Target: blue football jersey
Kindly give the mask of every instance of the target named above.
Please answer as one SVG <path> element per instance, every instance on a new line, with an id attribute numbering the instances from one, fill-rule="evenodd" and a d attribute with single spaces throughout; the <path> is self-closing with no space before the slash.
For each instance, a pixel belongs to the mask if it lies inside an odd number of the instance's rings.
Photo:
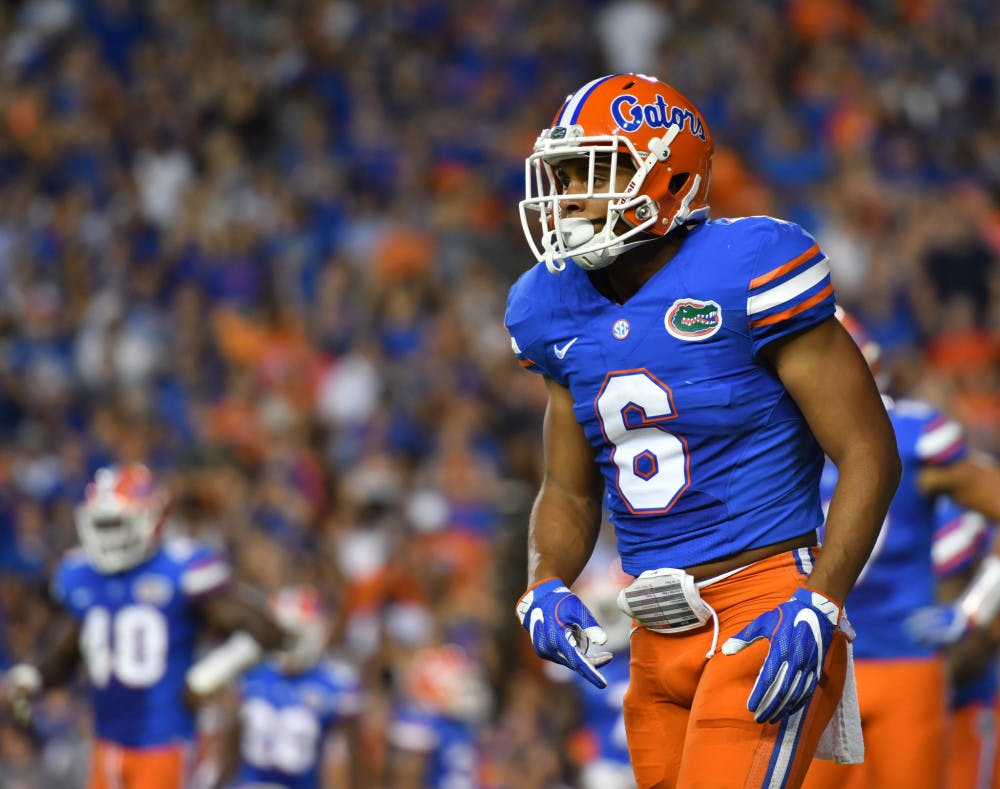
<path id="1" fill-rule="evenodd" d="M 338 724 L 357 715 L 361 708 L 361 683 L 358 671 L 346 663 L 327 661 L 301 674 L 285 674 L 272 662 L 266 662 L 247 673 L 242 682 L 240 714 L 241 726 L 241 761 L 237 785 L 262 785 L 286 787 L 290 789 L 318 789 L 322 784 L 321 776 L 323 748 L 326 735 Z"/>
<path id="2" fill-rule="evenodd" d="M 676 256 L 623 305 L 616 304 L 597 291 L 586 272 L 575 265 L 554 276 L 541 263 L 524 273 L 510 290 L 505 321 L 519 363 L 568 387 L 574 397 L 575 414 L 593 448 L 605 481 L 607 505 L 616 533 L 624 571 L 634 575 L 651 568 L 692 566 L 817 530 L 823 520 L 818 487 L 824 456 L 797 406 L 759 352 L 773 340 L 809 328 L 834 316 L 834 298 L 827 260 L 812 237 L 796 225 L 765 217 L 709 221 L 693 227 Z"/>
<path id="3" fill-rule="evenodd" d="M 888 404 L 888 412 L 895 431 L 902 468 L 901 479 L 870 557 L 846 603 L 846 612 L 857 632 L 854 648 L 855 657 L 862 659 L 917 657 L 933 654 L 933 649 L 915 644 L 904 631 L 903 622 L 909 613 L 935 602 L 934 541 L 938 520 L 935 497 L 922 494 L 917 483 L 920 470 L 929 465 L 951 463 L 963 457 L 967 450 L 963 432 L 958 424 L 946 418 L 933 407 L 916 401 L 901 400 Z M 829 462 L 821 480 L 824 500 L 829 501 L 836 479 L 836 470 Z"/>
<path id="4" fill-rule="evenodd" d="M 206 546 L 188 540 L 170 540 L 140 565 L 110 576 L 94 570 L 81 551 L 73 551 L 62 560 L 53 579 L 53 595 L 81 625 L 80 648 L 91 686 L 97 736 L 126 747 L 143 748 L 191 740 L 194 732 L 193 718 L 182 703 L 186 672 L 193 663 L 198 625 L 196 602 L 222 588 L 230 579 L 230 568 L 216 552 Z"/>
<path id="5" fill-rule="evenodd" d="M 422 785 L 429 787 L 448 787 L 452 789 L 477 789 L 481 783 L 479 779 L 480 757 L 477 738 L 477 728 L 473 723 L 442 715 L 429 710 L 412 706 L 403 706 L 396 711 L 388 730 L 388 740 L 392 746 L 400 750 L 424 754 L 426 761 L 426 769 Z"/>

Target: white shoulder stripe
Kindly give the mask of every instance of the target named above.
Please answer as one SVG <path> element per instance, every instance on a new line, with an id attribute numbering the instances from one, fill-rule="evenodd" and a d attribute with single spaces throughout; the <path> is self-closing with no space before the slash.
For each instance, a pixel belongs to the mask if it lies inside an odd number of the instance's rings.
<path id="1" fill-rule="evenodd" d="M 830 270 L 828 258 L 824 257 L 819 261 L 791 279 L 764 291 L 748 297 L 747 306 L 747 315 L 754 315 L 771 309 L 791 301 L 829 276 Z"/>
<path id="2" fill-rule="evenodd" d="M 985 530 L 987 525 L 986 519 L 978 513 L 967 512 L 960 517 L 958 526 L 951 530 L 944 536 L 934 541 L 932 548 L 932 555 L 933 561 L 936 566 L 946 565 L 972 548 Z"/>
<path id="3" fill-rule="evenodd" d="M 389 726 L 388 739 L 395 745 L 406 750 L 426 752 L 431 750 L 437 745 L 439 738 L 433 730 L 426 726 L 410 721 L 396 721 Z"/>
<path id="4" fill-rule="evenodd" d="M 221 561 L 214 561 L 210 563 L 189 569 L 182 574 L 180 583 L 183 592 L 189 596 L 197 596 L 220 586 L 230 579 L 230 568 Z"/>
<path id="5" fill-rule="evenodd" d="M 944 451 L 954 444 L 958 443 L 962 438 L 962 429 L 956 422 L 948 420 L 938 427 L 920 436 L 916 443 L 916 452 L 919 458 L 927 458 L 932 457 Z"/>

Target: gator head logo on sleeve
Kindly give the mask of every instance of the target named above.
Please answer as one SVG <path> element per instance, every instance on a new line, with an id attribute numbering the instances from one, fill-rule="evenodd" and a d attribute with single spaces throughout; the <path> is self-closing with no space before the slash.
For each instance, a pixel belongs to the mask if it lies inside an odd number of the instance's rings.
<path id="1" fill-rule="evenodd" d="M 720 305 L 713 301 L 704 301 L 688 298 L 676 300 L 665 315 L 664 321 L 665 327 L 669 334 L 681 340 L 688 341 L 703 340 L 716 334 L 722 325 L 722 311 Z"/>

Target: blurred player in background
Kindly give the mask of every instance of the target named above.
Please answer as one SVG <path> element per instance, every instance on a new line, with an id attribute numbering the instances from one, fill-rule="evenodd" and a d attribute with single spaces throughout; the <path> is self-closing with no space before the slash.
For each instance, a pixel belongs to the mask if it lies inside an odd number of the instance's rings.
<path id="1" fill-rule="evenodd" d="M 996 649 L 982 631 L 971 632 L 951 646 L 946 655 L 952 687 L 949 720 L 946 789 L 990 789 L 993 785 L 997 740 L 996 724 L 997 678 Z M 995 527 L 978 513 L 962 509 L 945 497 L 938 506 L 939 526 L 935 536 L 933 557 L 935 573 L 938 577 L 938 600 L 951 601 L 959 598 L 995 539 Z"/>
<path id="2" fill-rule="evenodd" d="M 368 785 L 363 774 L 364 756 L 359 750 L 358 719 L 362 703 L 360 676 L 356 670 L 344 662 L 324 659 L 329 635 L 324 608 L 318 592 L 310 586 L 288 586 L 279 591 L 271 605 L 275 620 L 295 637 L 293 648 L 278 653 L 246 673 L 239 683 L 238 713 L 216 785 L 243 787 L 264 786 L 289 789 L 362 789 Z M 231 785 L 226 780 L 234 772 L 235 780 Z M 343 735 L 343 741 L 335 742 L 337 735 Z"/>
<path id="3" fill-rule="evenodd" d="M 903 465 L 902 478 L 869 559 L 846 602 L 847 611 L 857 633 L 854 650 L 865 750 L 864 764 L 839 765 L 817 760 L 812 763 L 805 785 L 809 789 L 867 787 L 891 789 L 939 789 L 945 784 L 948 687 L 944 654 L 938 647 L 917 641 L 905 625 L 912 613 L 934 603 L 936 595 L 933 555 L 938 522 L 937 505 L 944 494 L 967 507 L 979 506 L 988 518 L 1000 518 L 1000 474 L 970 456 L 961 427 L 927 403 L 900 399 L 888 407 Z M 838 308 L 838 316 L 850 333 L 878 377 L 881 351 L 853 317 Z M 836 485 L 837 469 L 829 462 L 823 472 L 823 500 L 829 501 Z"/>
<path id="4" fill-rule="evenodd" d="M 285 633 L 248 592 L 232 582 L 229 566 L 212 548 L 194 541 L 164 537 L 167 498 L 146 466 L 131 464 L 98 470 L 75 515 L 82 549 L 66 554 L 52 581 L 52 596 L 66 610 L 50 648 L 36 660 L 16 665 L 4 675 L 3 692 L 22 718 L 27 718 L 29 700 L 53 686 L 72 679 L 81 656 L 91 685 L 96 741 L 92 755 L 89 783 L 90 789 L 175 789 L 188 785 L 196 704 L 258 661 L 266 650 L 282 646 Z M 211 629 L 230 638 L 196 661 L 197 637 Z"/>
<path id="5" fill-rule="evenodd" d="M 389 750 L 387 786 L 397 789 L 425 789 L 429 787 L 447 787 L 451 789 L 477 789 L 481 784 L 480 772 L 483 761 L 480 752 L 479 733 L 492 709 L 492 696 L 481 667 L 458 644 L 446 643 L 419 649 L 411 655 L 403 671 L 401 691 L 387 733 Z"/>
<path id="6" fill-rule="evenodd" d="M 640 626 L 632 636 L 630 683 L 624 702 L 630 755 L 639 786 L 798 786 L 841 697 L 848 670 L 850 629 L 841 617 L 844 600 L 866 560 L 898 480 L 899 462 L 888 418 L 867 365 L 836 319 L 828 260 L 812 237 L 796 225 L 766 217 L 708 220 L 708 194 L 713 144 L 699 109 L 671 86 L 640 74 L 617 74 L 593 80 L 569 95 L 527 159 L 522 225 L 537 262 L 510 289 L 505 320 L 519 364 L 544 376 L 549 399 L 543 425 L 544 477 L 529 520 L 527 587 L 515 608 L 538 656 L 569 666 L 600 689 L 608 684 L 599 669 L 612 655 L 588 649 L 608 638 L 593 615 L 570 589 L 594 549 L 605 503 L 610 511 L 625 572 L 637 579 L 625 589 L 626 604 Z M 823 517 L 818 488 L 825 450 L 841 472 L 822 550 L 815 547 Z"/>
<path id="7" fill-rule="evenodd" d="M 629 679 L 629 643 L 633 622 L 616 607 L 620 590 L 632 579 L 621 571 L 620 562 L 616 560 L 613 565 L 584 572 L 574 587 L 581 600 L 602 624 L 609 640 L 602 646 L 614 656 L 605 666 L 602 672 L 609 685 L 603 691 L 576 673 L 554 664 L 552 668 L 568 674 L 579 694 L 581 719 L 579 727 L 572 737 L 573 751 L 580 765 L 579 782 L 581 789 L 634 789 L 636 784 L 628 754 L 623 705 Z"/>

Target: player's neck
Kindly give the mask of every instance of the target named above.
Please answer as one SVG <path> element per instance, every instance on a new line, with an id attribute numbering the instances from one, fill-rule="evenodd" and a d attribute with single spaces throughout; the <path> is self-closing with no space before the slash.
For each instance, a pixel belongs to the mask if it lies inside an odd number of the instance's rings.
<path id="1" fill-rule="evenodd" d="M 615 303 L 623 304 L 636 294 L 652 276 L 670 262 L 680 248 L 687 234 L 686 228 L 680 228 L 664 239 L 639 246 L 623 254 L 610 266 L 590 274 L 591 281 L 600 292 Z"/>

